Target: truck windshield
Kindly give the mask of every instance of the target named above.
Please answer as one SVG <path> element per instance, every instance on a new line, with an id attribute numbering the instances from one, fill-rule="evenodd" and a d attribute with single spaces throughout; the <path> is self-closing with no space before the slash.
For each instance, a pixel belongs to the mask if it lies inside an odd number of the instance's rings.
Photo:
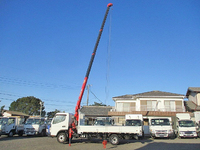
<path id="1" fill-rule="evenodd" d="M 182 120 L 178 122 L 180 127 L 195 127 L 195 125 L 193 121 L 189 120 Z"/>
<path id="2" fill-rule="evenodd" d="M 55 117 L 53 119 L 53 124 L 55 124 L 65 121 L 66 117 L 66 115 L 55 115 Z"/>
<path id="3" fill-rule="evenodd" d="M 5 124 L 9 123 L 8 122 L 8 118 L 0 118 L 0 125 Z"/>
<path id="4" fill-rule="evenodd" d="M 41 119 L 28 119 L 25 124 L 27 125 L 30 124 L 28 125 L 35 124 L 40 124 L 41 123 Z"/>
<path id="5" fill-rule="evenodd" d="M 170 123 L 169 119 L 152 119 L 151 121 L 151 125 L 154 126 L 161 126 L 159 125 L 163 126 L 167 126 L 171 124 Z"/>
<path id="6" fill-rule="evenodd" d="M 142 126 L 142 121 L 140 120 L 126 120 L 125 125 L 126 126 Z"/>
<path id="7" fill-rule="evenodd" d="M 3 118 L 0 118 L 0 125 L 4 124 L 3 123 Z"/>

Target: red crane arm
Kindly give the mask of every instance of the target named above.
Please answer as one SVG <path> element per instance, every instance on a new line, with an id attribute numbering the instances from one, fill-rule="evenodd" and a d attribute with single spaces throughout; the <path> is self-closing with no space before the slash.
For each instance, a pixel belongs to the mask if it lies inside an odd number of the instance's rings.
<path id="1" fill-rule="evenodd" d="M 105 14 L 104 17 L 101 27 L 99 31 L 99 32 L 95 46 L 92 54 L 91 57 L 87 71 L 83 82 L 79 97 L 78 96 L 78 100 L 75 108 L 75 112 L 74 117 L 75 115 L 75 119 L 78 123 L 79 120 L 79 118 L 78 111 L 79 111 L 82 98 L 82 97 L 84 93 L 87 82 L 90 72 L 93 62 L 96 52 L 101 36 L 105 23 L 110 7 L 114 5 L 111 3 L 110 2 L 107 6 L 107 9 Z"/>

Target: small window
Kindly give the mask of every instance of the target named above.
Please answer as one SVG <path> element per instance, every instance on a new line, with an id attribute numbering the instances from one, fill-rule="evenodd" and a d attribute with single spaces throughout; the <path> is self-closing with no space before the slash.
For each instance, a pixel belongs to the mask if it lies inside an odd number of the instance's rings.
<path id="1" fill-rule="evenodd" d="M 55 124 L 65 121 L 66 117 L 65 115 L 59 115 L 55 116 L 55 118 L 53 120 L 53 124 Z"/>

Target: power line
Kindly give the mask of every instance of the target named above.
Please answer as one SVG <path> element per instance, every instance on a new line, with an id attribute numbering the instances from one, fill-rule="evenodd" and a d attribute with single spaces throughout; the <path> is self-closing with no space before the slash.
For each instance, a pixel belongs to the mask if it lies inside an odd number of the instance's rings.
<path id="1" fill-rule="evenodd" d="M 96 99 L 100 101 L 102 103 L 103 103 L 91 90 L 90 88 L 90 91 Z"/>
<path id="2" fill-rule="evenodd" d="M 0 80 L 0 82 L 3 83 L 14 85 L 24 86 L 35 87 L 47 88 L 54 89 L 58 88 L 61 89 L 76 89 L 80 86 L 74 85 L 73 86 L 71 85 L 60 84 L 46 83 L 40 82 L 30 81 L 14 78 L 2 77 L 1 75 Z"/>

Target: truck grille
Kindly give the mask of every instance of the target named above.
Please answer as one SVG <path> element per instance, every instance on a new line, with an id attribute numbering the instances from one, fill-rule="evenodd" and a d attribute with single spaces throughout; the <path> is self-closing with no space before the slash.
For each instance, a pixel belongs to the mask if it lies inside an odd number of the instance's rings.
<path id="1" fill-rule="evenodd" d="M 193 132 L 191 131 L 186 131 L 183 133 L 188 134 L 193 134 Z"/>
<path id="2" fill-rule="evenodd" d="M 156 137 L 168 137 L 167 130 L 157 130 L 155 131 L 156 133 L 155 132 Z"/>
<path id="3" fill-rule="evenodd" d="M 26 128 L 27 133 L 28 132 L 32 132 L 35 131 L 34 128 Z"/>

